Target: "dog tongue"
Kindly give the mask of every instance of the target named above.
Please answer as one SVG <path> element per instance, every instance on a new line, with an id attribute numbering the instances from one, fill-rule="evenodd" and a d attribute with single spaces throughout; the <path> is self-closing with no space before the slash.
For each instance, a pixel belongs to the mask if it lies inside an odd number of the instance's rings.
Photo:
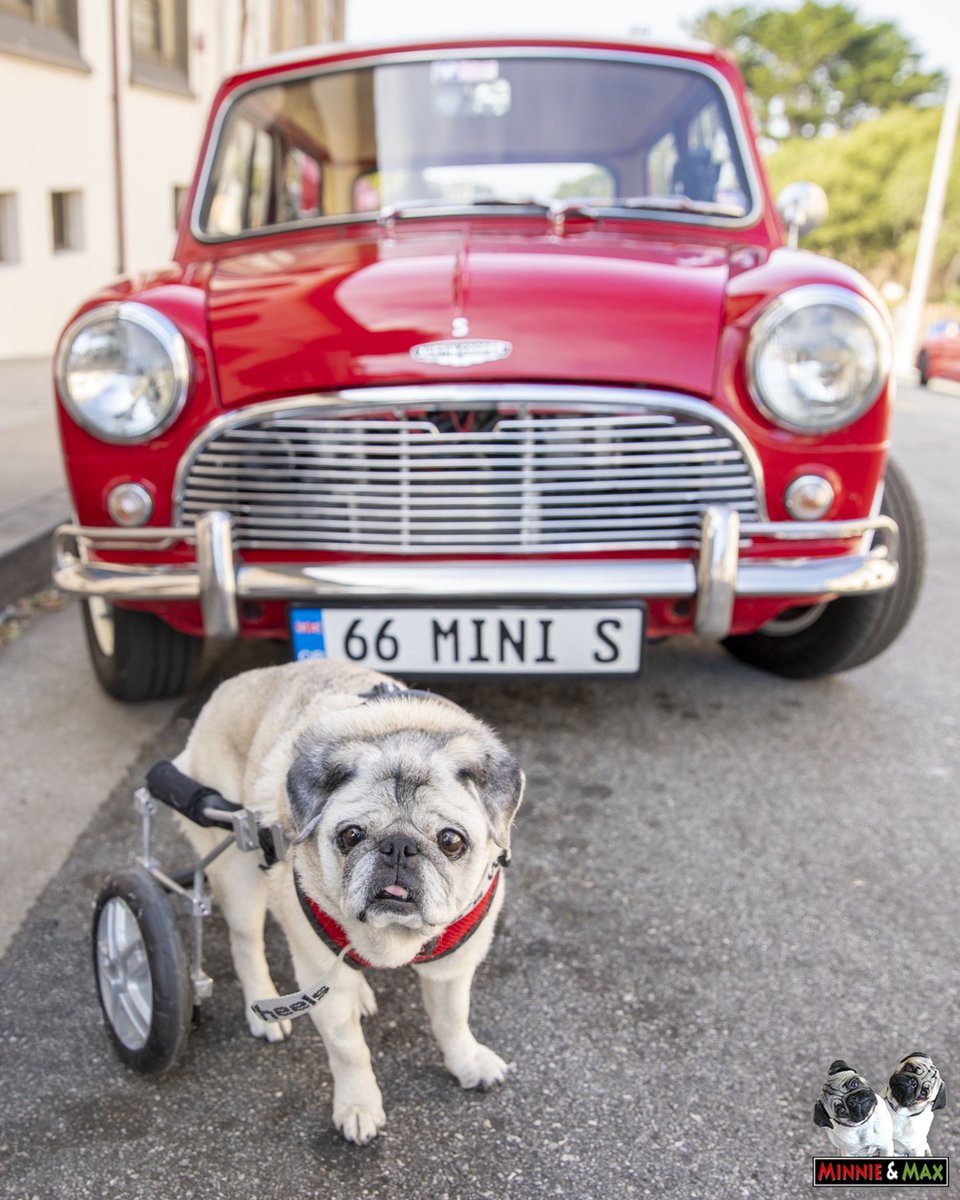
<path id="1" fill-rule="evenodd" d="M 409 894 L 406 888 L 396 884 L 387 886 L 383 889 L 385 894 L 404 900 L 408 897 Z"/>

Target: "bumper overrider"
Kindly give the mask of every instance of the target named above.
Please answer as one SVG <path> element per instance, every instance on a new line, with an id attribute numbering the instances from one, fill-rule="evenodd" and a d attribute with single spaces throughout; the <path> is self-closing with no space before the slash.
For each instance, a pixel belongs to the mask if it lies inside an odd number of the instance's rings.
<path id="1" fill-rule="evenodd" d="M 201 513 L 192 527 L 141 529 L 94 528 L 65 523 L 54 534 L 54 583 L 68 593 L 114 601 L 200 601 L 206 637 L 228 639 L 239 636 L 238 602 L 275 600 L 388 604 L 392 601 L 549 602 L 630 601 L 689 597 L 695 601 L 694 631 L 703 638 L 720 639 L 729 634 L 735 599 L 790 598 L 802 603 L 882 591 L 896 583 L 899 535 L 896 522 L 885 516 L 839 521 L 742 523 L 738 511 L 718 504 L 703 511 L 698 554 L 688 559 L 431 562 L 247 563 L 235 551 L 231 515 L 220 510 Z M 856 544 L 848 554 L 823 557 L 784 553 L 783 557 L 744 561 L 740 554 L 741 538 L 773 539 L 796 551 L 804 542 L 847 541 Z M 181 565 L 112 563 L 90 557 L 98 551 L 165 551 L 180 542 L 195 546 L 195 562 Z M 878 531 L 884 540 L 873 544 Z"/>

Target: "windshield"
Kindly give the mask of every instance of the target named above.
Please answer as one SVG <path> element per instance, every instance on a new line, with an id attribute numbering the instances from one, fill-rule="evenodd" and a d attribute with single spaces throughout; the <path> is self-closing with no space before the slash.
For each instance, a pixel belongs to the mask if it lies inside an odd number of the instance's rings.
<path id="1" fill-rule="evenodd" d="M 515 56 L 451 57 L 426 61 L 404 61 L 305 75 L 249 90 L 231 105 L 223 122 L 200 212 L 200 232 L 217 237 L 354 215 L 502 205 L 556 207 L 581 202 L 594 208 L 725 221 L 745 216 L 752 209 L 749 189 L 725 96 L 711 77 L 698 69 L 634 59 Z"/>

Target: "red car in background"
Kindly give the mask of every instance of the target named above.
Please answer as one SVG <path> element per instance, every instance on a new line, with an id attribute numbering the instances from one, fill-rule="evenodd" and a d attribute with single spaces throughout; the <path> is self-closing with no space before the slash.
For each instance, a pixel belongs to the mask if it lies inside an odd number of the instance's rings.
<path id="1" fill-rule="evenodd" d="M 921 385 L 925 387 L 931 378 L 937 377 L 960 382 L 960 320 L 942 320 L 933 324 L 927 331 L 917 356 L 916 364 Z"/>
<path id="2" fill-rule="evenodd" d="M 61 337 L 56 370 L 62 444 L 76 518 L 56 533 L 56 583 L 81 597 L 92 662 L 102 686 L 125 700 L 174 694 L 189 686 L 204 638 L 288 638 L 295 657 L 332 655 L 421 679 L 454 674 L 622 675 L 639 671 L 648 639 L 687 634 L 721 642 L 737 658 L 787 677 L 816 677 L 861 664 L 886 649 L 907 622 L 921 582 L 923 530 L 908 483 L 889 457 L 890 332 L 883 304 L 863 278 L 838 263 L 787 249 L 754 140 L 743 82 L 726 54 L 603 40 L 496 40 L 306 49 L 233 74 L 217 93 L 171 267 L 110 284 L 83 305 Z"/>

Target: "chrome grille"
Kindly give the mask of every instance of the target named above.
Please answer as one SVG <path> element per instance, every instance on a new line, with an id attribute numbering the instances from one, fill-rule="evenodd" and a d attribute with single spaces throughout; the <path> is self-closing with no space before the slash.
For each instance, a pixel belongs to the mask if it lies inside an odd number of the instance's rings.
<path id="1" fill-rule="evenodd" d="M 260 416 L 248 413 L 222 421 L 208 441 L 193 450 L 181 473 L 179 519 L 189 524 L 203 510 L 222 509 L 233 515 L 238 548 L 409 554 L 493 553 L 516 554 L 685 548 L 697 546 L 701 514 L 708 505 L 723 504 L 738 509 L 744 521 L 761 519 L 758 483 L 739 442 L 705 404 L 675 401 L 677 411 L 659 411 L 655 405 L 531 403 L 498 401 L 411 403 L 408 395 L 402 407 L 348 409 L 319 404 L 269 405 Z"/>

